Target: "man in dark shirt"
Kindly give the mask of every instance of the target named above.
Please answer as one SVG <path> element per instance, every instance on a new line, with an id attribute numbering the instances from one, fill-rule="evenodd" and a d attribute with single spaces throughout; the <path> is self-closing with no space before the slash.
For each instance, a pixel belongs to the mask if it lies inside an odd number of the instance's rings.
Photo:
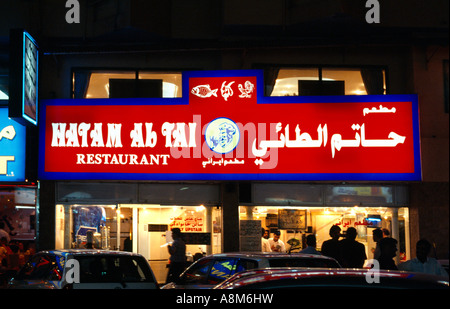
<path id="1" fill-rule="evenodd" d="M 185 243 L 182 238 L 182 234 L 180 228 L 173 228 L 172 233 L 173 243 L 170 245 L 168 245 L 168 250 L 170 254 L 169 262 L 170 261 L 168 274 L 167 277 L 167 283 L 173 282 L 177 282 L 181 273 L 183 272 L 186 266 L 186 247 Z"/>
<path id="2" fill-rule="evenodd" d="M 338 225 L 333 225 L 330 229 L 329 234 L 331 238 L 330 240 L 324 241 L 321 248 L 321 252 L 323 255 L 331 257 L 337 260 L 339 259 L 339 241 L 341 229 Z"/>
<path id="3" fill-rule="evenodd" d="M 357 235 L 356 229 L 352 227 L 349 227 L 346 232 L 346 238 L 339 242 L 340 252 L 340 257 L 339 261 L 342 267 L 351 268 L 363 268 L 364 262 L 367 258 L 365 251 L 365 246 L 361 243 L 355 240 Z"/>

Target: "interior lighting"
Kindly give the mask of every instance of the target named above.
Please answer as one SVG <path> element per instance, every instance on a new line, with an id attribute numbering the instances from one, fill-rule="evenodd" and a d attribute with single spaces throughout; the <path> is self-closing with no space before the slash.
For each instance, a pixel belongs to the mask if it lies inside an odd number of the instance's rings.
<path id="1" fill-rule="evenodd" d="M 381 222 L 382 220 L 380 215 L 370 215 L 368 216 L 367 216 L 366 220 L 372 222 Z"/>
<path id="2" fill-rule="evenodd" d="M 20 205 L 16 205 L 15 208 L 18 209 L 33 209 L 34 211 L 35 207 L 36 206 L 28 206 Z"/>
<path id="3" fill-rule="evenodd" d="M 201 212 L 205 210 L 205 209 L 204 205 L 200 205 L 199 207 L 196 207 L 196 212 Z"/>
<path id="4" fill-rule="evenodd" d="M 5 94 L 5 93 L 0 90 L 0 100 L 8 100 L 9 98 L 9 96 Z"/>

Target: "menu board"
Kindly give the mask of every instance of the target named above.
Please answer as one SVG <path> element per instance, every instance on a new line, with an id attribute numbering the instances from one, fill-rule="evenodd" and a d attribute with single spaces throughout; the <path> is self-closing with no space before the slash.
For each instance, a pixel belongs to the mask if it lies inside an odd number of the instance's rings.
<path id="1" fill-rule="evenodd" d="M 306 210 L 290 209 L 281 209 L 279 210 L 278 211 L 278 229 L 283 229 L 306 230 L 307 225 L 306 222 L 307 219 L 306 214 Z"/>
<path id="2" fill-rule="evenodd" d="M 261 251 L 261 220 L 240 220 L 240 251 Z"/>

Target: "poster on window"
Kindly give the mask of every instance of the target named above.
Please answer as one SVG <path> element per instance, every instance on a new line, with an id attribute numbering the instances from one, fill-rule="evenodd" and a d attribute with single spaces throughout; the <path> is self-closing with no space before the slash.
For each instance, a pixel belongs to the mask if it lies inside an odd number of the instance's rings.
<path id="1" fill-rule="evenodd" d="M 262 226 L 261 224 L 261 220 L 240 220 L 240 251 L 246 251 L 261 252 L 262 248 L 261 247 L 261 230 Z"/>
<path id="2" fill-rule="evenodd" d="M 295 230 L 306 230 L 307 226 L 307 210 L 287 209 L 278 209 L 278 229 Z"/>

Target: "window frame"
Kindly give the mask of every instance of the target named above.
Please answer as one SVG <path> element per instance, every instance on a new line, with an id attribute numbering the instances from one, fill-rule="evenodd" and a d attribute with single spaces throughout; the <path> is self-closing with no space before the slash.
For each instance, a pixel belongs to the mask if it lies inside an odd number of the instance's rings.
<path id="1" fill-rule="evenodd" d="M 120 67 L 121 68 L 113 67 L 72 67 L 71 69 L 69 95 L 69 99 L 86 99 L 84 98 L 75 98 L 75 87 L 76 83 L 75 76 L 76 73 L 113 73 L 117 74 L 134 72 L 135 76 L 135 79 L 139 79 L 139 74 L 151 73 L 160 74 L 181 74 L 183 77 L 183 72 L 187 69 L 173 68 L 154 68 Z M 182 88 L 180 91 L 182 92 Z"/>
<path id="2" fill-rule="evenodd" d="M 259 63 L 253 65 L 254 69 L 264 70 L 264 74 L 265 78 L 264 83 L 264 96 L 271 96 L 266 93 L 267 86 L 269 86 L 266 82 L 267 72 L 271 70 L 290 69 L 296 69 L 300 70 L 305 69 L 318 69 L 318 81 L 322 81 L 323 77 L 323 70 L 328 69 L 332 70 L 359 69 L 360 71 L 364 69 L 381 69 L 384 73 L 384 82 L 385 92 L 383 95 L 390 95 L 389 78 L 389 74 L 388 65 L 341 65 L 315 64 L 291 64 L 293 63 L 286 64 L 264 63 L 266 64 Z"/>

